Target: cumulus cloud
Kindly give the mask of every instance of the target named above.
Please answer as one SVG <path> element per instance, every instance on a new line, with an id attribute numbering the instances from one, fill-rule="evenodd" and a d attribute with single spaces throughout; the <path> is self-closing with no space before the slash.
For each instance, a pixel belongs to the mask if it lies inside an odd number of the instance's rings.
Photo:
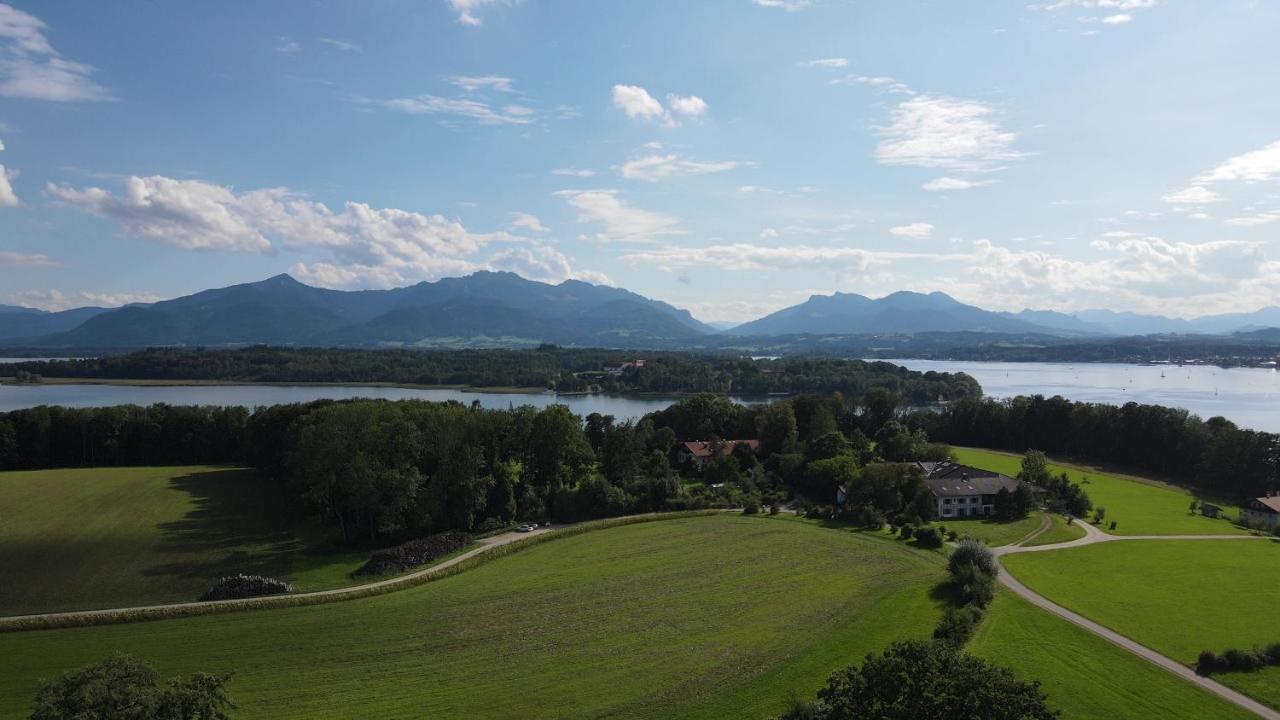
<path id="1" fill-rule="evenodd" d="M 927 191 L 937 192 L 942 191 L 956 191 L 970 189 L 993 184 L 993 180 L 985 180 L 979 181 L 960 178 L 946 177 L 940 177 L 925 183 L 921 188 Z"/>
<path id="2" fill-rule="evenodd" d="M 614 105 L 625 113 L 629 118 L 638 119 L 670 121 L 670 117 L 661 103 L 640 86 L 617 84 L 612 87 L 612 100 Z"/>
<path id="3" fill-rule="evenodd" d="M 14 170 L 8 169 L 2 164 L 0 164 L 0 207 L 14 207 L 21 204 L 13 189 L 11 180 L 18 174 Z M 0 141 L 0 151 L 4 151 L 5 147 L 2 141 Z"/>
<path id="4" fill-rule="evenodd" d="M 817 59 L 801 63 L 804 66 L 811 67 L 834 68 L 843 68 L 848 66 L 849 62 L 847 58 L 838 57 Z"/>
<path id="5" fill-rule="evenodd" d="M 478 14 L 481 9 L 491 5 L 497 4 L 501 0 L 447 0 L 452 8 L 457 14 L 459 23 L 470 26 L 478 26 L 482 25 L 482 21 Z"/>
<path id="6" fill-rule="evenodd" d="M 488 262 L 489 269 L 514 272 L 528 279 L 550 283 L 558 283 L 572 279 L 598 284 L 612 285 L 610 278 L 602 273 L 591 271 L 574 271 L 568 258 L 554 248 L 541 243 L 532 243 L 524 246 L 508 248 L 494 255 Z"/>
<path id="7" fill-rule="evenodd" d="M 1280 140 L 1260 149 L 1242 154 L 1231 158 L 1209 171 L 1197 177 L 1193 182 L 1200 183 L 1208 183 L 1228 181 L 1240 181 L 1253 183 L 1266 181 L 1280 177 Z"/>
<path id="8" fill-rule="evenodd" d="M 1054 2 L 1027 5 L 1029 9 L 1053 13 L 1070 10 L 1086 12 L 1076 16 L 1079 21 L 1087 23 L 1100 23 L 1108 25 L 1122 25 L 1131 22 L 1134 18 L 1133 11 L 1147 10 L 1157 6 L 1159 0 L 1058 0 Z"/>
<path id="9" fill-rule="evenodd" d="M 38 18 L 7 4 L 0 3 L 0 96 L 59 102 L 84 102 L 112 100 L 109 91 L 95 82 L 90 77 L 96 69 L 90 65 L 66 59 L 54 48 L 45 35 L 46 24 Z"/>
<path id="10" fill-rule="evenodd" d="M 671 111 L 679 115 L 692 118 L 700 117 L 706 114 L 709 108 L 706 102 L 701 98 L 697 96 L 682 96 L 669 94 L 667 98 Z"/>
<path id="11" fill-rule="evenodd" d="M 930 239 L 934 227 L 932 224 L 923 222 L 916 222 L 901 226 L 897 226 L 890 228 L 889 233 L 895 236 L 919 240 Z"/>
<path id="12" fill-rule="evenodd" d="M 643 180 L 651 182 L 671 178 L 717 173 L 741 167 L 746 163 L 735 161 L 703 161 L 687 158 L 677 154 L 669 154 L 663 155 L 653 154 L 632 159 L 623 164 L 619 171 L 624 178 Z"/>
<path id="13" fill-rule="evenodd" d="M 550 232 L 549 228 L 545 227 L 537 216 L 529 213 L 521 212 L 515 212 L 511 214 L 512 219 L 508 227 L 514 230 L 525 230 L 537 233 L 545 233 Z"/>
<path id="14" fill-rule="evenodd" d="M 672 246 L 623 254 L 620 259 L 629 263 L 651 265 L 668 271 L 700 267 L 714 267 L 726 270 L 745 270 L 807 268 L 865 271 L 872 267 L 902 260 L 954 261 L 967 259 L 969 255 L 878 251 L 849 247 L 794 245 L 780 247 L 764 246 L 747 243 L 735 243 L 698 247 Z"/>
<path id="15" fill-rule="evenodd" d="M 54 267 L 58 264 L 49 256 L 42 254 L 21 253 L 13 251 L 8 251 L 0 250 L 0 266 L 21 267 Z"/>
<path id="16" fill-rule="evenodd" d="M 591 190 L 569 190 L 559 191 L 553 194 L 564 199 L 579 212 L 577 219 L 580 223 L 604 225 L 604 231 L 591 238 L 603 242 L 648 242 L 662 236 L 680 233 L 678 219 L 669 215 L 648 211 L 630 206 L 612 188 Z"/>
<path id="17" fill-rule="evenodd" d="M 68 293 L 55 289 L 16 292 L 9 296 L 9 302 L 22 306 L 54 312 L 83 307 L 118 307 L 129 304 L 158 302 L 164 298 L 153 293 L 146 292 L 98 293 L 83 291 Z"/>
<path id="18" fill-rule="evenodd" d="M 1217 202 L 1221 199 L 1218 194 L 1202 186 L 1192 186 L 1163 195 L 1162 200 L 1167 203 L 1177 205 L 1199 205 Z"/>
<path id="19" fill-rule="evenodd" d="M 886 165 L 938 168 L 968 172 L 984 172 L 999 169 L 1002 164 L 1024 156 L 1012 147 L 1017 134 L 1003 130 L 995 119 L 995 110 L 977 101 L 938 96 L 922 95 L 903 101 L 892 111 L 889 125 L 878 131 L 883 139 L 875 150 L 875 160 Z"/>
<path id="20" fill-rule="evenodd" d="M 521 238 L 504 232 L 474 233 L 454 219 L 392 208 L 376 208 L 364 203 L 348 202 L 336 210 L 287 188 L 270 188 L 243 192 L 197 180 L 180 180 L 157 176 L 128 178 L 119 194 L 95 187 L 80 189 L 50 184 L 46 191 L 55 201 L 116 222 L 129 234 L 183 249 L 264 254 L 285 250 L 327 254 L 329 258 L 294 267 L 300 278 L 330 287 L 387 287 L 474 271 L 483 267 L 484 260 L 476 255 L 494 242 L 519 242 Z"/>

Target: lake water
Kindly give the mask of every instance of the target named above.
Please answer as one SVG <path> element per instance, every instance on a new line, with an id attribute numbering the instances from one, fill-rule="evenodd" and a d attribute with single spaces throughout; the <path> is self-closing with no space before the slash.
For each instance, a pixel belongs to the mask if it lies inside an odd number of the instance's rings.
<path id="1" fill-rule="evenodd" d="M 1029 394 L 1060 395 L 1072 400 L 1116 404 L 1136 402 L 1185 408 L 1205 418 L 1221 415 L 1244 427 L 1280 433 L 1280 373 L 1265 369 L 1101 364 L 1008 363 L 894 360 L 911 369 L 925 371 L 965 372 L 976 378 L 988 396 L 998 398 Z M 373 398 L 473 402 L 494 410 L 529 404 L 540 408 L 561 402 L 582 416 L 596 411 L 625 421 L 669 406 L 671 398 L 639 398 L 611 395 L 571 395 L 507 393 L 476 393 L 453 389 L 421 389 L 351 386 L 231 385 L 162 387 L 95 385 L 0 386 L 0 412 L 45 404 L 84 407 L 154 403 L 258 406 L 326 399 Z"/>
<path id="2" fill-rule="evenodd" d="M 1121 405 L 1130 402 L 1184 408 L 1204 418 L 1224 416 L 1242 427 L 1280 433 L 1280 373 L 1273 369 L 1243 368 L 1226 369 L 1208 366 L 1144 365 L 1085 363 L 1010 363 L 913 360 L 891 360 L 898 364 L 918 371 L 964 372 L 974 377 L 981 385 L 986 395 L 995 398 L 1039 394 L 1047 396 L 1060 395 L 1071 400 Z"/>
<path id="3" fill-rule="evenodd" d="M 637 398 L 614 395 L 558 395 L 551 393 L 482 393 L 451 389 L 423 389 L 357 386 L 277 385 L 150 386 L 100 385 L 0 385 L 0 412 L 43 405 L 59 405 L 71 407 L 97 407 L 127 404 L 146 405 L 161 403 L 176 405 L 207 405 L 256 407 L 326 399 L 368 398 L 397 400 L 412 399 L 435 401 L 455 400 L 467 404 L 477 401 L 486 409 L 504 409 L 526 405 L 542 408 L 555 403 L 567 405 L 574 413 L 584 416 L 593 412 L 614 416 L 617 420 L 637 419 L 648 413 L 666 408 L 673 402 L 671 398 Z"/>

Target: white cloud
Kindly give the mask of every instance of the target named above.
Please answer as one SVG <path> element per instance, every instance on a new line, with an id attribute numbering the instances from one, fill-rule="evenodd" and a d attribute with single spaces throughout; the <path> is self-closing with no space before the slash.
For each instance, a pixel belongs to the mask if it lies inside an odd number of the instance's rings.
<path id="1" fill-rule="evenodd" d="M 618 191 L 610 189 L 570 190 L 559 191 L 553 194 L 562 198 L 579 211 L 578 222 L 604 225 L 604 232 L 596 235 L 592 239 L 604 242 L 647 242 L 661 236 L 679 233 L 679 220 L 672 216 L 648 211 L 630 206 L 618 196 Z"/>
<path id="2" fill-rule="evenodd" d="M 667 98 L 671 111 L 679 115 L 694 118 L 704 116 L 709 108 L 706 102 L 701 98 L 697 96 L 682 96 L 669 94 Z"/>
<path id="3" fill-rule="evenodd" d="M 178 180 L 155 176 L 128 178 L 120 195 L 95 187 L 79 189 L 50 184 L 46 192 L 58 202 L 114 221 L 130 234 L 183 249 L 267 254 L 282 248 L 300 252 L 325 253 L 333 259 L 296 266 L 299 276 L 330 287 L 351 286 L 385 287 L 474 270 L 481 265 L 474 255 L 491 243 L 520 241 L 505 232 L 474 234 L 456 220 L 392 208 L 375 208 L 363 203 L 347 202 L 338 211 L 283 187 L 242 192 L 196 180 Z"/>
<path id="4" fill-rule="evenodd" d="M 610 278 L 602 273 L 591 271 L 574 271 L 568 258 L 554 248 L 541 243 L 532 243 L 524 246 L 508 248 L 494 255 L 488 260 L 487 265 L 490 269 L 514 272 L 528 279 L 550 283 L 558 283 L 571 279 L 580 280 L 596 284 L 612 285 Z"/>
<path id="5" fill-rule="evenodd" d="M 363 47 L 358 44 L 334 38 L 319 38 L 320 42 L 328 45 L 336 49 L 346 52 L 361 52 Z"/>
<path id="6" fill-rule="evenodd" d="M 1127 24 L 1133 20 L 1133 16 L 1131 14 L 1123 13 L 1101 17 L 1101 22 L 1105 24 L 1114 25 Z"/>
<path id="7" fill-rule="evenodd" d="M 283 55 L 290 56 L 298 54 L 302 49 L 300 44 L 290 37 L 286 36 L 281 36 L 277 38 L 277 43 L 275 47 L 276 52 Z"/>
<path id="8" fill-rule="evenodd" d="M 778 231 L 774 228 L 770 227 L 766 227 L 761 230 L 759 237 L 762 239 L 776 239 L 779 235 Z"/>
<path id="9" fill-rule="evenodd" d="M 1202 186 L 1193 186 L 1169 193 L 1161 197 L 1164 202 L 1177 205 L 1198 205 L 1218 202 L 1220 198 L 1218 194 Z"/>
<path id="10" fill-rule="evenodd" d="M 752 3 L 761 7 L 782 9 L 788 12 L 794 12 L 806 9 L 813 4 L 813 0 L 751 0 Z"/>
<path id="11" fill-rule="evenodd" d="M 21 204 L 12 187 L 12 178 L 16 176 L 16 172 L 7 168 L 2 164 L 0 164 L 0 207 L 15 207 Z"/>
<path id="12" fill-rule="evenodd" d="M 454 99 L 431 95 L 422 95 L 414 97 L 397 98 L 382 103 L 390 109 L 409 114 L 420 115 L 438 114 L 461 117 L 473 120 L 485 125 L 518 125 L 531 124 L 533 111 L 523 106 L 509 105 L 499 108 L 478 100 L 458 98 Z"/>
<path id="13" fill-rule="evenodd" d="M 1280 140 L 1258 150 L 1245 153 L 1231 158 L 1208 172 L 1201 175 L 1194 180 L 1195 183 L 1209 183 L 1223 181 L 1261 182 L 1280 177 Z"/>
<path id="14" fill-rule="evenodd" d="M 975 188 L 992 184 L 995 181 L 987 180 L 980 181 L 949 177 L 940 177 L 925 183 L 922 187 L 923 190 L 936 192 L 943 191 L 957 191 Z"/>
<path id="15" fill-rule="evenodd" d="M 477 13 L 480 9 L 490 5 L 496 4 L 500 0 L 447 0 L 458 16 L 459 23 L 470 26 L 480 26 L 482 22 Z"/>
<path id="16" fill-rule="evenodd" d="M 847 58 L 839 57 L 832 57 L 812 60 L 801 64 L 808 67 L 837 68 L 843 68 L 848 66 L 849 62 Z"/>
<path id="17" fill-rule="evenodd" d="M 619 171 L 624 178 L 643 180 L 653 182 L 661 179 L 717 173 L 741 167 L 746 163 L 734 161 L 702 161 L 686 158 L 677 154 L 659 155 L 654 154 L 632 159 L 623 164 Z"/>
<path id="18" fill-rule="evenodd" d="M 930 239 L 934 227 L 932 224 L 921 222 L 915 222 L 907 225 L 893 227 L 888 231 L 891 235 L 919 240 Z"/>
<path id="19" fill-rule="evenodd" d="M 995 111 L 981 102 L 938 96 L 921 95 L 902 102 L 891 112 L 890 124 L 878 133 L 884 138 L 875 151 L 875 160 L 886 165 L 940 168 L 968 172 L 996 171 L 1002 163 L 1021 158 L 1023 154 L 1013 149 L 1016 134 L 1002 129 L 993 119 Z"/>
<path id="20" fill-rule="evenodd" d="M 83 307 L 116 307 L 136 303 L 153 303 L 165 299 L 155 294 L 147 292 L 119 293 L 97 293 L 81 291 L 68 294 L 56 289 L 17 292 L 10 296 L 9 301 L 20 306 L 39 309 L 54 312 Z"/>
<path id="21" fill-rule="evenodd" d="M 545 227 L 537 216 L 529 213 L 521 212 L 515 212 L 511 214 L 512 219 L 508 227 L 514 230 L 526 230 L 537 233 L 545 233 L 550 232 L 549 228 Z"/>
<path id="22" fill-rule="evenodd" d="M 1280 212 L 1267 212 L 1253 215 L 1228 219 L 1224 222 L 1231 225 L 1243 227 L 1252 227 L 1266 225 L 1280 220 Z"/>
<path id="23" fill-rule="evenodd" d="M 91 80 L 90 76 L 95 70 L 92 66 L 63 58 L 44 35 L 45 23 L 34 16 L 6 4 L 0 3 L 0 96 L 60 102 L 85 102 L 111 100 L 111 95 L 106 89 Z"/>
<path id="24" fill-rule="evenodd" d="M 497 91 L 509 93 L 514 92 L 513 82 L 511 78 L 493 75 L 484 76 L 454 76 L 449 79 L 450 83 L 467 92 L 472 92 L 482 89 L 491 89 Z"/>
<path id="25" fill-rule="evenodd" d="M 0 266 L 31 267 L 53 267 L 57 266 L 57 262 L 47 255 L 41 254 L 22 253 L 11 251 L 0 250 Z"/>
<path id="26" fill-rule="evenodd" d="M 612 87 L 612 100 L 615 106 L 622 110 L 630 119 L 661 120 L 669 124 L 673 122 L 661 103 L 640 86 L 617 84 Z"/>
<path id="27" fill-rule="evenodd" d="M 842 78 L 831 80 L 830 85 L 866 85 L 888 93 L 910 95 L 917 94 L 909 86 L 891 77 L 883 76 L 849 75 Z"/>
<path id="28" fill-rule="evenodd" d="M 569 167 L 555 168 L 551 171 L 552 175 L 560 176 L 577 177 L 585 178 L 594 176 L 596 174 L 595 170 Z"/>
<path id="29" fill-rule="evenodd" d="M 872 267 L 900 260 L 915 261 L 921 260 L 942 261 L 967 260 L 970 255 L 874 251 L 849 247 L 795 245 L 780 247 L 763 246 L 746 243 L 737 243 L 698 247 L 669 246 L 658 249 L 637 251 L 624 254 L 619 259 L 629 263 L 652 265 L 667 271 L 691 268 L 710 267 L 726 270 L 745 270 L 810 268 L 864 271 Z"/>
<path id="30" fill-rule="evenodd" d="M 1120 25 L 1130 23 L 1134 18 L 1132 12 L 1151 9 L 1158 4 L 1158 0 L 1057 0 L 1056 2 L 1027 5 L 1033 10 L 1052 12 L 1071 10 L 1097 11 L 1104 14 L 1094 14 L 1078 15 L 1077 20 L 1084 23 L 1100 23 L 1110 25 Z M 1084 34 L 1093 34 L 1093 30 Z"/>

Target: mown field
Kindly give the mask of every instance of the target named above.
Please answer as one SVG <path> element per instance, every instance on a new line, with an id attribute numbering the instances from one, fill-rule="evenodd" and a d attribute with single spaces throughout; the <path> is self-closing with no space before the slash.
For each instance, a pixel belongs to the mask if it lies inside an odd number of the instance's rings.
<path id="1" fill-rule="evenodd" d="M 1105 543 L 1046 553 L 1015 554 L 1004 558 L 1005 567 L 1027 586 L 1058 603 L 1183 663 L 1193 665 L 1200 650 L 1221 651 L 1231 647 L 1250 648 L 1280 641 L 1280 628 L 1274 623 L 1280 603 L 1280 541 L 1260 540 L 1141 540 Z M 1280 673 L 1272 668 L 1264 673 L 1248 675 L 1225 673 L 1214 677 L 1275 707 L 1280 707 Z"/>
<path id="2" fill-rule="evenodd" d="M 1026 518 L 1009 522 L 1001 522 L 994 520 L 972 519 L 955 519 L 945 518 L 932 521 L 933 526 L 944 526 L 948 532 L 954 530 L 960 536 L 968 536 L 985 542 L 988 546 L 996 547 L 1013 543 L 1033 532 L 1041 525 L 1042 512 L 1032 512 Z"/>
<path id="3" fill-rule="evenodd" d="M 248 470 L 206 467 L 151 467 L 56 470 L 0 473 L 0 615 L 125 606 L 195 600 L 221 575 L 246 572 L 288 579 L 306 590 L 349 583 L 348 573 L 362 565 L 368 553 L 322 554 L 311 549 L 320 544 L 320 532 L 306 524 L 289 522 L 290 513 L 274 487 L 256 480 Z"/>
<path id="4" fill-rule="evenodd" d="M 1079 521 L 1073 521 L 1069 526 L 1065 517 L 1054 513 L 1047 513 L 1051 520 L 1051 528 L 1023 545 L 1028 546 L 1048 545 L 1072 541 L 1083 537 L 1087 534 Z"/>
<path id="5" fill-rule="evenodd" d="M 1106 507 L 1107 532 L 1124 535 L 1165 534 L 1248 534 L 1245 530 L 1225 520 L 1216 520 L 1189 513 L 1189 505 L 1194 496 L 1187 489 L 1143 482 L 1081 466 L 1051 462 L 1049 468 L 1055 475 L 1065 471 L 1073 482 L 1082 483 L 1095 507 Z M 952 450 L 958 462 L 1012 476 L 1020 470 L 1022 456 L 1003 452 L 957 447 Z M 1233 518 L 1238 515 L 1238 508 L 1217 503 Z M 1117 528 L 1110 531 L 1108 523 L 1113 520 L 1117 522 Z"/>
<path id="6" fill-rule="evenodd" d="M 591 532 L 540 544 L 439 581 L 382 596 L 334 604 L 123 625 L 0 635 L 0 718 L 24 718 L 39 677 L 49 677 L 122 649 L 169 673 L 236 671 L 229 688 L 239 707 L 237 718 L 487 718 L 542 717 L 682 718 L 765 717 L 777 712 L 790 694 L 809 696 L 832 670 L 851 663 L 899 638 L 928 636 L 940 615 L 937 585 L 945 579 L 942 557 L 856 534 L 761 517 L 713 516 L 667 520 Z"/>
<path id="7" fill-rule="evenodd" d="M 1137 657 L 1005 591 L 998 595 L 967 650 L 1009 668 L 1025 680 L 1040 680 L 1051 706 L 1063 711 L 1063 720 L 1146 720 L 1157 717 L 1166 720 L 1241 720 L 1254 716 Z"/>

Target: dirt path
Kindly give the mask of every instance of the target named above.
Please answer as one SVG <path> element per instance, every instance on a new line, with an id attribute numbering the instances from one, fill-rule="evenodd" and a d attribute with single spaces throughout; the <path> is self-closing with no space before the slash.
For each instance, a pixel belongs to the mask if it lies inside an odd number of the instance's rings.
<path id="1" fill-rule="evenodd" d="M 274 596 L 207 602 L 193 602 L 106 609 L 0 617 L 0 631 L 22 629 L 29 625 L 39 628 L 66 625 L 94 624 L 95 619 L 99 621 L 107 617 L 125 615 L 137 615 L 141 619 L 158 618 L 180 613 L 186 609 L 199 609 L 202 613 L 251 605 L 254 609 L 294 605 L 299 598 L 341 599 L 345 596 L 360 597 L 372 591 L 387 589 L 402 585 L 408 586 L 425 576 L 451 567 L 494 548 L 552 532 L 555 527 L 546 527 L 525 533 L 510 532 L 480 540 L 477 547 L 447 560 L 404 575 L 378 581 L 334 589 Z"/>
<path id="2" fill-rule="evenodd" d="M 1182 678 L 1261 718 L 1268 720 L 1280 720 L 1280 713 L 1247 696 L 1199 674 L 1185 664 L 1178 662 L 1057 604 L 1030 589 L 1015 578 L 1000 563 L 999 568 L 999 581 L 1016 594 L 1037 606 L 1120 647 L 1125 650 Z M 1086 530 L 1085 537 L 1062 543 L 1029 547 L 1013 545 L 992 549 L 997 558 L 1007 555 L 1028 552 L 1042 552 L 1116 541 L 1203 540 L 1264 540 L 1269 539 L 1250 535 L 1138 536 L 1121 536 L 1111 535 L 1086 522 L 1077 520 L 1076 523 Z M 1035 537 L 1038 532 L 1018 542 L 1026 542 Z"/>

